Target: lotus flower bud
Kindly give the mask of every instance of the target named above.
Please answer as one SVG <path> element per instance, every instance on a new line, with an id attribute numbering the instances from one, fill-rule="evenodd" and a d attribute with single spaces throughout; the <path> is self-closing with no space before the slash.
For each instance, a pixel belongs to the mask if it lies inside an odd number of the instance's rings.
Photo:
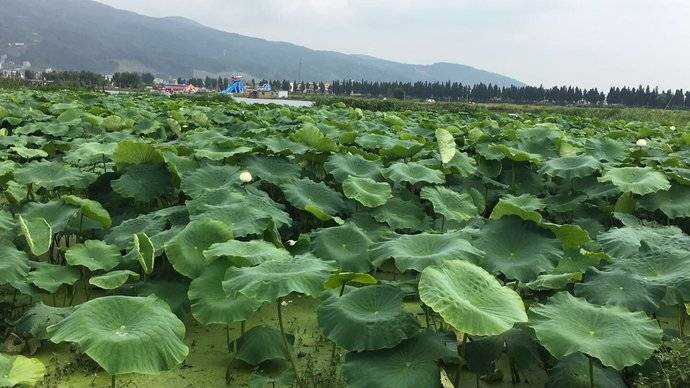
<path id="1" fill-rule="evenodd" d="M 647 145 L 648 144 L 646 139 L 638 139 L 636 143 L 637 146 L 642 147 L 646 147 Z"/>
<path id="2" fill-rule="evenodd" d="M 246 183 L 248 183 L 252 181 L 254 179 L 249 171 L 242 171 L 239 176 L 241 182 Z"/>
<path id="3" fill-rule="evenodd" d="M 675 126 L 670 126 L 669 129 L 673 131 L 677 129 L 676 128 Z"/>

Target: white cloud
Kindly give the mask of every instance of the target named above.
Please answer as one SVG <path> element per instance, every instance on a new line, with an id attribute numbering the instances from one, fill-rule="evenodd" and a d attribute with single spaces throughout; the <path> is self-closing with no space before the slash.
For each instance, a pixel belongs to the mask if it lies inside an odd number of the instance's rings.
<path id="1" fill-rule="evenodd" d="M 575 84 L 587 87 L 618 85 L 657 84 L 665 88 L 674 87 L 690 88 L 690 50 L 686 50 L 690 39 L 690 24 L 686 20 L 690 12 L 690 2 L 681 0 L 369 0 L 98 0 L 104 3 L 154 16 L 186 16 L 215 28 L 275 40 L 287 41 L 313 48 L 366 54 L 413 63 L 458 62 L 505 74 L 533 84 Z"/>

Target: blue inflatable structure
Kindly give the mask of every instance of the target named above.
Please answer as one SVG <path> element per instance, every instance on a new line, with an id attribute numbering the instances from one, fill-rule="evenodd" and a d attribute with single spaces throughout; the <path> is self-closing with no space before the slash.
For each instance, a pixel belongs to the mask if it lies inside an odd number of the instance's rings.
<path id="1" fill-rule="evenodd" d="M 246 91 L 246 87 L 240 76 L 233 76 L 232 79 L 233 82 L 222 93 L 226 94 L 230 94 L 243 93 Z"/>

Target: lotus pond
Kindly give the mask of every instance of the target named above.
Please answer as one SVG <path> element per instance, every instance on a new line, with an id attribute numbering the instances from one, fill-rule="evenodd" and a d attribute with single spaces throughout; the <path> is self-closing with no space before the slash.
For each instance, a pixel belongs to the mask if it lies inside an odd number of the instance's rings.
<path id="1" fill-rule="evenodd" d="M 0 99 L 0 386 L 103 386 L 388 387 L 392 388 L 491 386 L 570 387 L 683 386 L 690 380 L 690 350 L 684 333 L 690 290 L 690 130 L 651 122 L 612 121 L 555 114 L 408 111 L 382 113 L 350 108 L 341 103 L 326 107 L 300 108 L 240 104 L 223 100 L 20 90 L 3 90 Z"/>

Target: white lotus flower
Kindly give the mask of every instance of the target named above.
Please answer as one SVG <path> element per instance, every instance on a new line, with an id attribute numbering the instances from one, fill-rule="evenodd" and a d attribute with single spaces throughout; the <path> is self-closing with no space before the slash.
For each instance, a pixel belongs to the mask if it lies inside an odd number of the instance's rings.
<path id="1" fill-rule="evenodd" d="M 283 300 L 282 302 L 281 300 L 281 306 L 283 306 L 283 307 L 288 305 L 288 302 Z"/>
<path id="2" fill-rule="evenodd" d="M 252 181 L 254 179 L 249 171 L 242 171 L 239 176 L 241 182 L 246 183 L 248 183 Z"/>
<path id="3" fill-rule="evenodd" d="M 669 129 L 673 131 L 677 129 L 676 128 L 675 126 L 670 126 Z"/>
<path id="4" fill-rule="evenodd" d="M 645 147 L 649 144 L 648 143 L 646 139 L 638 139 L 636 143 L 637 146 L 641 147 Z"/>

